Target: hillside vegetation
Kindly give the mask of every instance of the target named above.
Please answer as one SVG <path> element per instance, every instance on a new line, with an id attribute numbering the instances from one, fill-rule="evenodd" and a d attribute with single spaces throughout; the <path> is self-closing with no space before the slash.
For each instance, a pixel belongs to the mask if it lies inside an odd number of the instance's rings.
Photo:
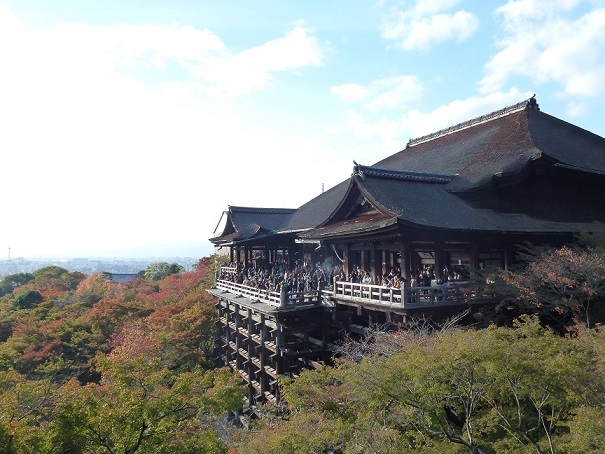
<path id="1" fill-rule="evenodd" d="M 178 267 L 167 266 L 164 274 L 159 273 L 160 266 L 149 267 L 149 275 L 126 284 L 113 284 L 105 274 L 86 275 L 52 266 L 27 274 L 8 276 L 0 284 L 0 448 L 0 453 L 126 453 L 226 452 L 227 448 L 214 429 L 217 418 L 230 409 L 237 409 L 242 403 L 242 386 L 229 370 L 213 368 L 211 360 L 214 337 L 214 305 L 205 289 L 208 283 L 210 260 L 201 260 L 196 272 L 183 273 Z"/>
<path id="2" fill-rule="evenodd" d="M 213 298 L 205 291 L 213 275 L 212 259 L 202 259 L 196 271 L 190 273 L 170 264 L 156 264 L 127 284 L 113 284 L 103 272 L 88 276 L 53 266 L 4 278 L 0 283 L 0 454 L 45 453 L 98 453 L 119 454 L 150 453 L 455 453 L 596 453 L 605 452 L 605 334 L 602 329 L 605 283 L 605 255 L 602 249 L 587 248 L 532 251 L 529 266 L 506 272 L 488 270 L 476 276 L 473 291 L 492 294 L 502 301 L 475 314 L 475 323 L 464 327 L 449 323 L 437 326 L 419 319 L 395 331 L 392 327 L 372 327 L 364 339 L 344 339 L 335 366 L 304 372 L 296 380 L 280 379 L 283 404 L 258 408 L 261 418 L 251 421 L 251 430 L 238 430 L 220 422 L 228 410 L 239 410 L 245 393 L 241 381 L 228 369 L 216 368 L 212 360 L 216 316 Z"/>

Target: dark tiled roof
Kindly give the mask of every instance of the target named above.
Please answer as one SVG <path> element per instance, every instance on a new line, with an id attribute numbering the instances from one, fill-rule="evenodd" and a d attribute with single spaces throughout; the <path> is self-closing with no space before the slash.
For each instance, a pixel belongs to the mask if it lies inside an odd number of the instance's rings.
<path id="1" fill-rule="evenodd" d="M 355 165 L 353 176 L 294 210 L 229 207 L 236 234 L 225 231 L 225 235 L 234 239 L 270 234 L 309 231 L 308 237 L 323 237 L 342 234 L 354 234 L 362 229 L 387 228 L 395 218 L 402 222 L 437 228 L 513 232 L 570 232 L 579 230 L 579 225 L 538 220 L 525 215 L 503 214 L 488 210 L 474 208 L 455 195 L 475 190 L 490 184 L 495 176 L 511 176 L 523 174 L 534 160 L 543 160 L 547 163 L 599 174 L 605 174 L 605 139 L 540 111 L 534 98 L 415 140 L 411 140 L 406 148 L 370 166 Z M 336 214 L 349 190 L 357 190 L 351 185 L 355 185 L 384 214 L 383 218 L 357 219 L 357 222 L 339 221 L 336 215 L 333 224 L 314 229 Z"/>
<path id="2" fill-rule="evenodd" d="M 515 214 L 503 214 L 488 210 L 474 208 L 455 195 L 448 192 L 445 184 L 429 184 L 385 178 L 358 178 L 357 181 L 361 191 L 369 198 L 372 204 L 390 212 L 403 222 L 431 228 L 446 228 L 452 230 L 465 230 L 503 232 L 572 232 L 577 230 L 577 224 L 553 222 L 535 219 L 525 215 Z"/>
<path id="3" fill-rule="evenodd" d="M 599 173 L 605 173 L 605 139 L 597 135 L 545 113 L 530 112 L 529 123 L 531 136 L 537 148 L 546 156 L 560 163 L 583 170 L 595 171 Z"/>
<path id="4" fill-rule="evenodd" d="M 353 177 L 359 191 L 382 213 L 366 215 L 355 218 L 343 220 L 310 230 L 303 235 L 307 238 L 322 239 L 347 235 L 354 235 L 384 229 L 396 223 L 401 223 L 424 228 L 446 229 L 456 231 L 474 231 L 504 233 L 573 233 L 581 230 L 590 231 L 601 228 L 594 224 L 564 223 L 547 221 L 520 214 L 503 214 L 494 211 L 474 208 L 458 197 L 446 190 L 446 184 L 431 184 L 410 180 L 403 180 L 397 177 L 375 176 L 371 177 L 365 174 L 363 179 L 359 174 Z"/>
<path id="5" fill-rule="evenodd" d="M 271 235 L 277 230 L 288 222 L 291 217 L 296 210 L 285 208 L 264 208 L 233 206 L 229 206 L 227 223 L 227 227 L 233 227 L 234 232 L 224 231 L 222 235 L 211 239 L 214 243 L 229 241 L 239 241 Z"/>
<path id="6" fill-rule="evenodd" d="M 544 113 L 528 103 L 527 107 L 503 110 L 501 115 L 488 115 L 414 141 L 405 149 L 376 163 L 375 166 L 387 169 L 452 174 L 459 175 L 447 186 L 450 191 L 468 191 L 488 184 L 495 174 L 509 175 L 521 173 L 531 161 L 542 157 L 585 170 L 605 172 L 605 139 L 590 132 Z M 512 107 L 524 105 L 520 103 Z"/>
<path id="7" fill-rule="evenodd" d="M 360 217 L 353 219 L 349 219 L 313 229 L 299 235 L 304 238 L 321 239 L 325 237 L 356 234 L 361 234 L 383 229 L 398 223 L 397 217 L 378 214 L 373 214 Z"/>
<path id="8" fill-rule="evenodd" d="M 345 194 L 350 184 L 350 179 L 347 179 L 316 197 L 300 207 L 292 216 L 286 225 L 282 227 L 281 231 L 298 231 L 310 229 L 318 225 L 328 218 L 334 209 L 338 206 Z"/>
<path id="9" fill-rule="evenodd" d="M 459 175 L 449 184 L 449 189 L 455 191 L 467 191 L 488 184 L 496 173 L 518 173 L 533 159 L 541 155 L 529 137 L 526 109 L 499 118 L 479 124 L 411 146 L 375 164 L 376 166 L 389 169 L 450 174 Z"/>

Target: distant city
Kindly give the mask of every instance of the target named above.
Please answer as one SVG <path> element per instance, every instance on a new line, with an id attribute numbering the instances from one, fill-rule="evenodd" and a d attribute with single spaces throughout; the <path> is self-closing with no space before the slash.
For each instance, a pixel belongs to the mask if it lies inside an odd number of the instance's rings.
<path id="1" fill-rule="evenodd" d="M 186 271 L 191 271 L 198 262 L 201 257 L 156 257 L 134 258 L 104 258 L 40 258 L 34 259 L 16 258 L 8 260 L 0 260 L 0 279 L 5 276 L 20 273 L 31 273 L 41 268 L 49 266 L 58 266 L 73 272 L 77 271 L 87 274 L 92 274 L 98 272 L 105 272 L 125 274 L 135 274 L 146 269 L 151 263 L 161 262 L 176 263 L 184 267 Z"/>

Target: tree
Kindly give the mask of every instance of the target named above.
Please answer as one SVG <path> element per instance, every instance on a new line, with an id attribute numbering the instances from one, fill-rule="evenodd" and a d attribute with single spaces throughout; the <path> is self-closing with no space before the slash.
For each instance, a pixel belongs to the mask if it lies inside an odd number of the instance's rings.
<path id="1" fill-rule="evenodd" d="M 517 290 L 520 298 L 537 308 L 543 313 L 550 310 L 562 314 L 568 311 L 580 322 L 590 329 L 592 325 L 593 303 L 602 300 L 605 296 L 605 253 L 596 249 L 590 248 L 576 249 L 568 247 L 563 247 L 559 249 L 549 250 L 538 253 L 525 269 L 518 272 L 504 272 L 502 275 L 505 282 Z"/>
<path id="2" fill-rule="evenodd" d="M 16 288 L 26 284 L 34 279 L 34 275 L 30 273 L 18 273 L 4 277 L 0 283 L 0 297 L 10 293 Z"/>
<path id="3" fill-rule="evenodd" d="M 137 453 L 179 452 L 227 452 L 226 448 L 220 441 L 211 427 L 212 416 L 241 406 L 242 390 L 229 370 L 199 371 L 178 374 L 160 366 L 159 361 L 140 357 L 129 358 L 98 355 L 97 364 L 102 374 L 101 383 L 82 386 L 73 379 L 59 389 L 59 399 L 54 416 L 55 424 L 52 431 L 52 437 L 56 446 L 76 443 L 83 452 L 100 452 L 132 454 Z M 201 450 L 204 446 L 211 447 L 208 451 Z"/>
<path id="4" fill-rule="evenodd" d="M 16 296 L 14 303 L 15 307 L 22 309 L 30 309 L 41 303 L 44 299 L 41 293 L 35 290 L 25 290 Z"/>
<path id="5" fill-rule="evenodd" d="M 590 418 L 598 418 L 597 427 L 605 424 L 602 412 L 605 383 L 600 351 L 605 348 L 603 337 L 586 336 L 564 337 L 541 327 L 536 318 L 524 317 L 513 328 L 495 327 L 479 330 L 447 330 L 419 336 L 421 342 L 413 342 L 412 337 L 387 343 L 389 347 L 374 354 L 365 354 L 359 362 L 342 361 L 334 368 L 325 367 L 316 371 L 305 371 L 295 380 L 281 380 L 282 394 L 287 404 L 287 417 L 282 421 L 273 420 L 258 434 L 252 434 L 244 448 L 254 452 L 281 452 L 335 451 L 340 452 L 466 452 L 475 453 L 526 452 L 557 452 L 574 447 L 574 452 L 595 452 L 603 441 L 603 437 L 593 438 L 588 422 Z"/>
<path id="6" fill-rule="evenodd" d="M 179 273 L 184 271 L 184 267 L 176 263 L 161 262 L 157 262 L 148 266 L 146 270 L 144 271 L 143 276 L 148 279 L 157 280 L 161 280 L 170 275 L 173 274 Z"/>
<path id="7" fill-rule="evenodd" d="M 27 379 L 14 371 L 6 372 L 0 371 L 0 454 L 17 454 L 31 452 L 43 452 L 40 445 L 41 438 L 39 429 L 44 426 L 54 402 L 54 389 L 49 380 L 33 381 Z"/>

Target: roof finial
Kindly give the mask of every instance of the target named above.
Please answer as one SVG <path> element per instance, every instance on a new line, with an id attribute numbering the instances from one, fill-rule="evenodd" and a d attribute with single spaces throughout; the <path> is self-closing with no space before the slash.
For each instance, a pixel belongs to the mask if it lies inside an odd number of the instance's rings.
<path id="1" fill-rule="evenodd" d="M 537 110 L 539 111 L 540 109 L 536 99 L 536 94 L 534 93 L 531 98 L 530 97 L 527 103 L 527 107 L 530 109 Z"/>

